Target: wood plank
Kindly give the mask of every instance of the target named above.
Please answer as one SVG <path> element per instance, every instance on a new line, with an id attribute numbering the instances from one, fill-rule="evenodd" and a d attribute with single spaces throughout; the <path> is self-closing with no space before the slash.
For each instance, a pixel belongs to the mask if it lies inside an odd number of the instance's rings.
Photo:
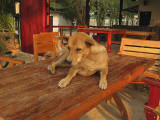
<path id="1" fill-rule="evenodd" d="M 121 43 L 120 41 L 112 41 L 112 43 L 118 44 L 122 44 Z"/>
<path id="2" fill-rule="evenodd" d="M 160 42 L 159 41 L 147 40 L 143 40 L 128 38 L 122 38 L 122 41 L 124 45 L 130 45 L 141 46 L 145 47 L 146 46 L 147 47 L 160 48 Z"/>
<path id="3" fill-rule="evenodd" d="M 160 47 L 159 49 L 155 48 L 148 48 L 135 46 L 128 46 L 124 45 L 123 48 L 124 51 L 131 51 L 135 52 L 133 51 L 139 52 L 150 53 L 159 54 L 160 56 Z"/>
<path id="4" fill-rule="evenodd" d="M 53 36 L 59 36 L 59 33 L 57 32 L 40 32 L 40 34 L 50 35 L 51 34 Z"/>
<path id="5" fill-rule="evenodd" d="M 2 56 L 0 56 L 0 60 L 1 60 L 13 63 L 18 64 L 24 64 L 25 62 L 25 61 L 11 58 L 6 57 Z"/>
<path id="6" fill-rule="evenodd" d="M 120 54 L 133 56 L 142 57 L 148 58 L 159 59 L 160 59 L 160 55 L 152 54 L 140 53 L 128 51 L 124 51 L 117 53 Z"/>
<path id="7" fill-rule="evenodd" d="M 145 36 L 149 36 L 149 32 L 145 32 L 137 31 L 126 31 L 126 35 L 134 35 Z"/>
<path id="8" fill-rule="evenodd" d="M 55 50 L 55 46 L 48 44 L 44 44 L 42 45 L 38 45 L 37 48 L 37 52 L 39 53 L 43 53 L 49 51 L 54 51 Z"/>

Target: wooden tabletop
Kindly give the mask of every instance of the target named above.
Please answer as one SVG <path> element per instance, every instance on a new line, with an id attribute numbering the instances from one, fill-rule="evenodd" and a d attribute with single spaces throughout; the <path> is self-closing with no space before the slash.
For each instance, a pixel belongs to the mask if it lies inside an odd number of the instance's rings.
<path id="1" fill-rule="evenodd" d="M 123 32 L 127 31 L 123 29 L 117 29 L 103 28 L 80 28 L 78 29 L 79 31 L 84 30 L 97 31 L 105 31 L 109 32 L 114 31 L 125 31 Z"/>
<path id="2" fill-rule="evenodd" d="M 150 32 L 138 31 L 126 31 L 126 35 L 138 35 L 143 36 L 156 35 L 156 33 L 154 32 Z"/>
<path id="3" fill-rule="evenodd" d="M 143 58 L 121 55 L 110 53 L 109 56 L 110 59 L 109 64 L 109 73 L 107 77 L 108 85 L 108 89 L 104 90 L 99 89 L 98 84 L 100 79 L 98 74 L 93 75 L 89 77 L 85 77 L 80 75 L 76 75 L 68 86 L 64 88 L 59 88 L 57 84 L 61 79 L 65 77 L 68 73 L 69 68 L 64 68 L 60 67 L 56 69 L 56 75 L 50 75 L 46 68 L 50 63 L 52 61 L 42 61 L 21 65 L 14 68 L 9 68 L 0 70 L 0 116 L 7 120 L 48 120 L 53 119 L 68 120 L 77 119 L 104 100 L 109 96 L 116 92 L 120 90 L 133 80 L 135 78 L 140 75 L 143 71 L 154 64 L 155 60 L 147 58 Z"/>

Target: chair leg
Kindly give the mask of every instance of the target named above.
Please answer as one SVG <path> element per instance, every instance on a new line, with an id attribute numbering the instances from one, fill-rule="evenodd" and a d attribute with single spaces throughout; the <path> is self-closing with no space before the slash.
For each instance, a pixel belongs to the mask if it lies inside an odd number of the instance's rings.
<path id="1" fill-rule="evenodd" d="M 114 93 L 112 96 L 121 114 L 123 119 L 126 120 L 131 120 L 131 119 L 122 101 L 118 95 L 117 93 Z"/>
<path id="2" fill-rule="evenodd" d="M 111 104 L 112 98 L 112 96 L 108 97 L 108 99 L 106 101 L 107 104 Z"/>

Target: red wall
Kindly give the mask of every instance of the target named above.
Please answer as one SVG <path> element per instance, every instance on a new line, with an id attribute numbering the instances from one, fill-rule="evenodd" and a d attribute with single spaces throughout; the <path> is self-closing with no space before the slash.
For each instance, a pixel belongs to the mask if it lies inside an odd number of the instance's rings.
<path id="1" fill-rule="evenodd" d="M 35 34 L 46 31 L 45 26 L 46 19 L 45 14 L 45 0 L 21 0 L 21 31 L 22 47 L 22 51 L 25 52 L 29 53 L 33 53 L 33 34 Z"/>

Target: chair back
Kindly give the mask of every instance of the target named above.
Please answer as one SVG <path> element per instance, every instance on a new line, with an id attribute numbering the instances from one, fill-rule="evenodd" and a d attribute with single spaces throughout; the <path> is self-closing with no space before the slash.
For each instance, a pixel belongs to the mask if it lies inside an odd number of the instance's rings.
<path id="1" fill-rule="evenodd" d="M 34 61 L 38 61 L 38 54 L 43 53 L 45 53 L 51 51 L 52 53 L 52 57 L 55 57 L 56 55 L 57 44 L 56 43 L 58 39 L 59 34 L 57 33 L 59 32 L 54 32 L 52 33 L 45 33 L 35 34 L 33 35 L 34 51 Z"/>

